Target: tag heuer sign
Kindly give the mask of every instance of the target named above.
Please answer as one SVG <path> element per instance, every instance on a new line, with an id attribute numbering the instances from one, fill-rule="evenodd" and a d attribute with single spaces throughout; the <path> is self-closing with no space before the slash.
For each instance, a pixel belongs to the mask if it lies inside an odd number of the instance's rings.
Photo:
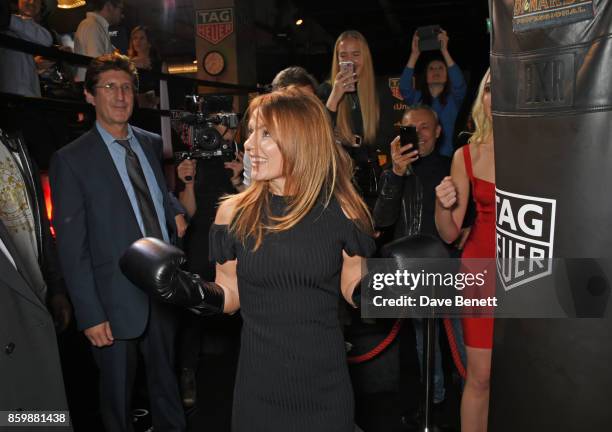
<path id="1" fill-rule="evenodd" d="M 512 193 L 496 188 L 496 243 L 497 265 L 500 278 L 506 291 L 518 286 L 551 274 L 555 222 L 556 200 Z"/>
<path id="2" fill-rule="evenodd" d="M 217 44 L 233 33 L 233 25 L 234 21 L 232 8 L 201 10 L 196 12 L 196 29 L 197 35 L 213 44 Z"/>
<path id="3" fill-rule="evenodd" d="M 388 81 L 389 88 L 391 92 L 391 93 L 396 99 L 403 100 L 403 98 L 401 94 L 399 85 L 400 79 L 401 78 L 389 78 Z"/>

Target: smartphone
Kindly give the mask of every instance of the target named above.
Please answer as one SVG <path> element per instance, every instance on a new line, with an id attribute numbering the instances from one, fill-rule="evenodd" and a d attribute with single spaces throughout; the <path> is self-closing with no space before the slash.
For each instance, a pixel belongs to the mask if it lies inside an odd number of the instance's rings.
<path id="1" fill-rule="evenodd" d="M 411 143 L 414 147 L 406 152 L 407 153 L 413 152 L 415 150 L 419 150 L 419 146 L 418 144 L 419 138 L 417 132 L 416 127 L 410 126 L 400 126 L 400 146 L 404 146 Z"/>
<path id="2" fill-rule="evenodd" d="M 441 29 L 439 25 L 433 25 L 429 26 L 425 26 L 417 28 L 417 34 L 419 38 L 419 50 L 424 51 L 441 50 L 441 44 L 438 38 L 439 33 L 441 33 Z"/>
<path id="3" fill-rule="evenodd" d="M 354 73 L 354 63 L 350 61 L 342 61 L 339 63 L 340 69 L 340 70 L 344 76 L 348 75 L 352 76 Z M 345 86 L 346 92 L 356 92 L 355 83 L 350 83 L 352 84 Z"/>

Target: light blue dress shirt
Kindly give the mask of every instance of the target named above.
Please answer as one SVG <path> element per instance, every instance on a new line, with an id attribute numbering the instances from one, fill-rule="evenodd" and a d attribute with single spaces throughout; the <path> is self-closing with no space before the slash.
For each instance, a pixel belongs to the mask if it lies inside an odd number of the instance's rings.
<path id="1" fill-rule="evenodd" d="M 128 135 L 126 139 L 128 140 L 132 149 L 138 158 L 144 174 L 154 205 L 164 240 L 169 243 L 169 237 L 163 203 L 163 193 L 160 189 L 154 173 L 144 152 L 140 144 L 134 134 L 132 128 L 128 124 Z M 109 151 L 126 191 L 137 220 L 140 229 L 144 237 L 144 227 L 141 213 L 139 208 L 134 190 L 128 174 L 126 163 L 126 151 L 120 144 L 115 141 L 117 140 L 96 121 L 96 127 Z"/>

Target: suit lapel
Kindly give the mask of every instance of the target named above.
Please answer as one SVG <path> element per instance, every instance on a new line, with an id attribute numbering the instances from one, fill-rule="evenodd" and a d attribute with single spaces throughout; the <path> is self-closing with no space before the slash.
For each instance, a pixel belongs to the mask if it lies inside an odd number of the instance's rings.
<path id="1" fill-rule="evenodd" d="M 34 293 L 32 285 L 26 274 L 21 271 L 16 270 L 4 253 L 0 252 L 0 280 L 6 284 L 20 295 L 40 307 L 46 310 L 45 306 L 39 297 Z M 0 237 L 15 262 L 17 269 L 26 269 L 25 264 L 18 253 L 4 224 L 0 220 Z"/>

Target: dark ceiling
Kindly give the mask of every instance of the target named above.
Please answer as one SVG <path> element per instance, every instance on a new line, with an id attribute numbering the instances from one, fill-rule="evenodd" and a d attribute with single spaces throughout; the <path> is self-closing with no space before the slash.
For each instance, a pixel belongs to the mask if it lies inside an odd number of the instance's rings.
<path id="1" fill-rule="evenodd" d="M 372 0 L 368 1 L 338 0 L 236 0 L 236 3 L 249 2 L 253 11 L 257 42 L 257 81 L 262 84 L 269 82 L 277 71 L 291 64 L 303 65 L 319 79 L 327 79 L 335 39 L 343 30 L 356 29 L 364 34 L 371 48 L 377 74 L 384 75 L 399 74 L 408 58 L 412 33 L 420 25 L 438 24 L 449 32 L 451 53 L 462 68 L 468 71 L 482 72 L 488 61 L 489 37 L 486 31 L 486 19 L 488 15 L 488 0 Z M 126 29 L 141 24 L 148 25 L 156 36 L 157 44 L 163 58 L 170 61 L 192 61 L 195 57 L 194 26 L 194 9 L 192 0 L 126 0 Z M 84 8 L 70 12 L 61 12 L 63 18 L 59 20 L 68 28 L 74 26 L 84 14 Z M 304 18 L 304 24 L 298 27 L 294 24 L 297 17 Z"/>

